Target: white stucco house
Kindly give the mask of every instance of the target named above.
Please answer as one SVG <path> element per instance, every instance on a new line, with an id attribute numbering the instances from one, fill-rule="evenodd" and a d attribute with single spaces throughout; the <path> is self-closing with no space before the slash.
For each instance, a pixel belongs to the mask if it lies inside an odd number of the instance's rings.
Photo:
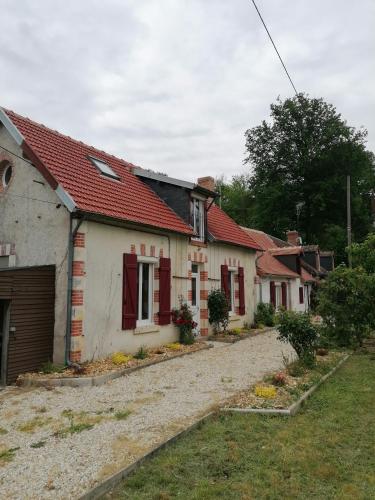
<path id="1" fill-rule="evenodd" d="M 256 302 L 271 303 L 276 309 L 282 307 L 299 312 L 309 311 L 310 297 L 312 286 L 316 280 L 304 267 L 302 261 L 303 251 L 303 247 L 299 245 L 284 244 L 286 246 L 279 246 L 274 238 L 264 232 L 243 227 L 243 229 L 258 245 L 262 250 L 257 252 L 256 265 L 257 270 L 256 283 Z"/>
<path id="2" fill-rule="evenodd" d="M 216 205 L 213 178 L 202 178 L 198 183 L 191 183 L 155 174 L 57 132 L 10 111 L 0 108 L 0 295 L 1 383 L 13 382 L 20 372 L 39 369 L 41 364 L 49 359 L 58 362 L 77 362 L 102 357 L 119 350 L 133 353 L 142 345 L 155 346 L 178 339 L 178 331 L 171 321 L 171 311 L 181 295 L 191 304 L 198 325 L 197 333 L 203 337 L 209 334 L 207 296 L 212 287 L 221 287 L 226 291 L 231 309 L 231 327 L 253 321 L 255 302 L 256 251 L 260 250 L 259 244 Z"/>

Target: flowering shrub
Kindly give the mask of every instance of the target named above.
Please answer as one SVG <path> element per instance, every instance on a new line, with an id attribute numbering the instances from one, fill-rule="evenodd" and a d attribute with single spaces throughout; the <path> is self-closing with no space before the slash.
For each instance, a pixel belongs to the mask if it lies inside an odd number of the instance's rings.
<path id="1" fill-rule="evenodd" d="M 193 321 L 193 317 L 192 312 L 188 304 L 184 302 L 182 297 L 180 297 L 180 305 L 178 309 L 173 309 L 172 314 L 172 319 L 174 324 L 179 328 L 180 336 L 180 344 L 193 344 L 195 341 L 195 335 L 193 329 L 197 327 L 197 323 Z"/>
<path id="2" fill-rule="evenodd" d="M 125 355 L 125 354 L 121 352 L 116 352 L 118 353 L 114 353 L 111 358 L 112 362 L 116 365 L 120 365 L 125 364 L 132 359 L 132 356 Z"/>
<path id="3" fill-rule="evenodd" d="M 182 349 L 182 345 L 180 343 L 176 342 L 177 343 L 171 343 L 166 345 L 167 348 L 171 350 L 176 350 L 174 351 L 180 350 Z"/>
<path id="4" fill-rule="evenodd" d="M 284 386 L 286 383 L 286 374 L 283 372 L 277 372 L 273 377 L 272 381 L 273 385 L 280 386 Z"/>
<path id="5" fill-rule="evenodd" d="M 277 392 L 276 388 L 272 386 L 256 386 L 255 389 L 255 395 L 258 397 L 266 398 L 267 399 L 271 399 L 275 397 Z"/>

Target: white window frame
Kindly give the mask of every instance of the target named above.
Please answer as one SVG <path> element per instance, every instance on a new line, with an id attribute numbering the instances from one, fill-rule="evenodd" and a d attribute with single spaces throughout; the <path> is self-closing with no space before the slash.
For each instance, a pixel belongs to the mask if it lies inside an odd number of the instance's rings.
<path id="1" fill-rule="evenodd" d="M 235 306 L 235 282 L 234 278 L 237 271 L 237 269 L 233 268 L 228 268 L 228 273 L 230 281 L 231 288 L 230 289 L 230 306 L 229 315 L 234 315 L 236 311 Z"/>
<path id="2" fill-rule="evenodd" d="M 191 196 L 191 205 L 192 209 L 191 212 L 192 224 L 194 232 L 198 232 L 196 226 L 196 202 L 198 201 L 200 209 L 199 220 L 200 227 L 199 228 L 199 235 L 192 237 L 193 240 L 200 241 L 205 241 L 205 200 L 197 196 Z"/>
<path id="3" fill-rule="evenodd" d="M 282 305 L 282 288 L 281 283 L 276 283 L 275 286 L 275 296 L 276 310 L 279 310 Z"/>
<path id="4" fill-rule="evenodd" d="M 138 300 L 137 323 L 137 327 L 149 325 L 153 325 L 153 308 L 154 272 L 154 263 L 156 259 L 142 259 L 138 258 L 137 263 L 137 270 L 138 292 Z M 148 318 L 144 319 L 140 319 L 142 316 L 142 295 L 143 267 L 145 264 L 149 265 L 149 288 L 148 292 L 149 312 Z"/>

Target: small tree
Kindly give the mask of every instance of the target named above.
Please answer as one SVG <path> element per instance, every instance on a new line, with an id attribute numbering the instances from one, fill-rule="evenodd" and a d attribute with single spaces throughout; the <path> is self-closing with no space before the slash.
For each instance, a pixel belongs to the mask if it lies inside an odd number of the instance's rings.
<path id="1" fill-rule="evenodd" d="M 261 324 L 267 326 L 274 326 L 275 322 L 275 309 L 272 303 L 262 303 L 262 302 L 257 305 L 257 309 L 255 313 L 254 320 L 257 326 Z"/>
<path id="2" fill-rule="evenodd" d="M 353 267 L 363 267 L 367 273 L 371 274 L 375 274 L 375 233 L 370 233 L 367 237 L 363 243 L 354 243 L 351 248 L 351 250 L 353 261 Z"/>
<path id="3" fill-rule="evenodd" d="M 317 330 L 310 320 L 310 316 L 306 313 L 301 313 L 285 310 L 281 310 L 278 316 L 278 333 L 279 331 L 278 339 L 291 345 L 296 352 L 299 359 L 307 366 L 312 366 L 315 362 L 315 349 L 318 336 Z"/>
<path id="4" fill-rule="evenodd" d="M 219 333 L 221 329 L 226 332 L 228 326 L 229 320 L 229 306 L 227 298 L 223 290 L 219 289 L 212 289 L 208 296 L 209 323 L 213 325 L 214 331 L 215 334 Z"/>
<path id="5" fill-rule="evenodd" d="M 320 286 L 318 296 L 318 312 L 323 318 L 323 328 L 325 334 L 340 346 L 349 346 L 357 344 L 361 345 L 363 339 L 375 326 L 375 308 L 374 304 L 375 288 L 375 274 L 367 274 L 363 268 L 348 269 L 343 264 L 331 272 L 328 277 Z"/>

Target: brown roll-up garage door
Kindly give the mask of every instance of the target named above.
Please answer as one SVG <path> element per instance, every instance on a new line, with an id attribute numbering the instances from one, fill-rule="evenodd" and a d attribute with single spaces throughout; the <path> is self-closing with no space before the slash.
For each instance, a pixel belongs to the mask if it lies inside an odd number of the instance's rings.
<path id="1" fill-rule="evenodd" d="M 44 266 L 38 267 L 0 270 L 0 301 L 7 302 L 9 309 L 9 326 L 7 347 L 6 380 L 8 384 L 14 382 L 19 374 L 26 372 L 39 370 L 42 364 L 53 358 L 54 319 L 55 293 L 55 266 Z"/>

